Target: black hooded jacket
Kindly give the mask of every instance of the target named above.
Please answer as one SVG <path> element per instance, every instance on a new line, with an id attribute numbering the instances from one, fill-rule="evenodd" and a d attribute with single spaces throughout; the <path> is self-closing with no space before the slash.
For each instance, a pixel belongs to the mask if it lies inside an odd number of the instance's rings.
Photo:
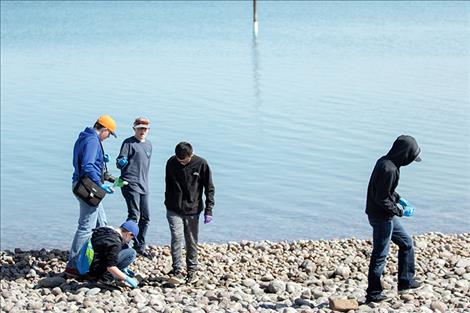
<path id="1" fill-rule="evenodd" d="M 107 272 L 107 268 L 113 266 L 117 266 L 118 259 L 118 255 L 122 250 L 124 243 L 120 234 L 112 228 L 108 226 L 105 226 L 94 229 L 92 235 L 91 240 L 94 252 L 93 262 L 90 266 L 89 274 L 93 277 L 102 277 L 103 274 Z"/>
<path id="2" fill-rule="evenodd" d="M 413 137 L 406 135 L 401 135 L 396 139 L 387 155 L 383 156 L 377 161 L 370 178 L 367 194 L 366 213 L 371 218 L 389 220 L 395 216 L 403 216 L 403 210 L 397 204 L 400 198 L 399 194 L 395 190 L 398 184 L 400 173 L 400 167 L 408 165 L 415 160 L 421 151 L 416 141 Z"/>

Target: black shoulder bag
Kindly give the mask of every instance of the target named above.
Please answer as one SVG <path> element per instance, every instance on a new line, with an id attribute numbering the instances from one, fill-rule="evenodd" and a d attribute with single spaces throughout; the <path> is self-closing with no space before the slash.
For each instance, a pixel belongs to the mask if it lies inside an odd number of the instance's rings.
<path id="1" fill-rule="evenodd" d="M 98 206 L 106 194 L 105 190 L 104 190 L 92 180 L 88 176 L 84 175 L 85 176 L 80 177 L 78 181 L 73 190 L 73 193 L 79 198 L 89 205 L 94 207 Z"/>
<path id="2" fill-rule="evenodd" d="M 88 177 L 89 176 L 83 175 L 85 176 L 80 177 L 77 183 L 73 189 L 73 193 L 79 198 L 89 205 L 94 207 L 98 206 L 105 196 L 107 192 L 101 188 L 101 187 Z M 104 156 L 104 150 L 100 142 L 102 150 Z M 79 159 L 79 167 L 81 163 Z M 105 169 L 106 167 L 106 163 L 104 163 Z"/>

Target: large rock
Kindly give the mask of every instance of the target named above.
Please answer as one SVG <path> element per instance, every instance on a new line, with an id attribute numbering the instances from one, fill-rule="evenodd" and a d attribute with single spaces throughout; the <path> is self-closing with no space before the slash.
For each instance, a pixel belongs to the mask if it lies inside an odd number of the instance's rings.
<path id="1" fill-rule="evenodd" d="M 275 281 L 271 281 L 268 286 L 268 291 L 272 293 L 276 293 L 277 294 L 282 292 L 286 290 L 286 284 L 284 281 L 278 280 L 273 280 Z"/>
<path id="2" fill-rule="evenodd" d="M 315 263 L 310 260 L 304 260 L 300 267 L 308 274 L 309 274 L 316 271 L 317 267 Z"/>
<path id="3" fill-rule="evenodd" d="M 346 266 L 341 265 L 337 267 L 334 273 L 335 276 L 340 276 L 346 279 L 350 277 L 351 272 L 350 268 Z"/>
<path id="4" fill-rule="evenodd" d="M 464 268 L 469 267 L 470 267 L 470 258 L 463 258 L 461 259 L 457 262 L 456 267 Z"/>
<path id="5" fill-rule="evenodd" d="M 49 288 L 53 288 L 57 287 L 61 285 L 65 282 L 65 279 L 62 277 L 57 276 L 55 277 L 47 277 L 39 281 L 38 284 L 41 287 Z"/>
<path id="6" fill-rule="evenodd" d="M 255 284 L 256 286 L 256 281 L 253 279 L 249 278 L 242 281 L 243 286 L 248 287 L 249 287 L 249 288 L 254 286 Z"/>
<path id="7" fill-rule="evenodd" d="M 436 312 L 443 312 L 441 313 L 447 312 L 447 306 L 443 302 L 437 301 L 433 301 L 431 304 L 431 309 L 432 309 Z"/>
<path id="8" fill-rule="evenodd" d="M 358 304 L 357 300 L 353 299 L 347 299 L 329 298 L 329 307 L 330 309 L 335 311 L 346 312 L 352 310 L 357 310 L 358 308 Z"/>
<path id="9" fill-rule="evenodd" d="M 287 292 L 291 294 L 300 293 L 302 289 L 302 286 L 300 284 L 292 282 L 288 282 L 286 285 L 286 288 Z"/>

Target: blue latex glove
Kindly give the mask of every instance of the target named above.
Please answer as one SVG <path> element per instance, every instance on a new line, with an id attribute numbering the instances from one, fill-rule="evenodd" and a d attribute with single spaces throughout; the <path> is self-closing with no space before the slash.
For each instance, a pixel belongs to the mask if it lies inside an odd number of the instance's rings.
<path id="1" fill-rule="evenodd" d="M 107 184 L 103 184 L 102 183 L 101 188 L 106 191 L 106 193 L 110 194 L 114 193 L 114 189 L 109 185 Z"/>
<path id="2" fill-rule="evenodd" d="M 403 215 L 407 217 L 411 217 L 413 214 L 415 210 L 415 207 L 414 207 L 410 205 L 404 207 Z"/>
<path id="3" fill-rule="evenodd" d="M 207 224 L 211 222 L 212 220 L 212 216 L 210 215 L 204 215 L 204 224 Z"/>
<path id="4" fill-rule="evenodd" d="M 117 167 L 120 169 L 124 168 L 129 162 L 128 161 L 126 157 L 122 157 L 118 159 L 117 160 Z"/>
<path id="5" fill-rule="evenodd" d="M 138 286 L 138 281 L 134 278 L 130 277 L 126 275 L 125 281 L 124 282 L 129 286 L 133 288 L 137 288 Z"/>
<path id="6" fill-rule="evenodd" d="M 403 216 L 410 217 L 414 214 L 415 208 L 404 198 L 400 198 L 399 201 L 399 205 L 400 203 L 403 207 Z"/>
<path id="7" fill-rule="evenodd" d="M 399 205 L 400 203 L 403 207 L 408 206 L 411 204 L 404 198 L 400 198 L 399 201 Z"/>
<path id="8" fill-rule="evenodd" d="M 122 272 L 124 272 L 127 276 L 132 277 L 136 276 L 135 275 L 135 272 L 134 272 L 128 268 L 127 267 L 123 269 Z"/>
<path id="9" fill-rule="evenodd" d="M 110 161 L 110 157 L 109 154 L 104 154 L 103 157 L 104 162 L 106 163 Z"/>

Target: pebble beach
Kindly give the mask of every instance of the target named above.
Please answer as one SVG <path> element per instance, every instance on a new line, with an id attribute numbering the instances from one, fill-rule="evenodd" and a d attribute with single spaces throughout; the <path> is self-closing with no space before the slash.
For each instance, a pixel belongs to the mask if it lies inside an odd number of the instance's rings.
<path id="1" fill-rule="evenodd" d="M 222 244 L 199 244 L 199 280 L 193 284 L 173 285 L 167 274 L 172 269 L 169 246 L 149 246 L 152 259 L 139 257 L 130 268 L 145 277 L 140 288 L 134 290 L 125 287 L 113 289 L 101 287 L 93 282 L 69 278 L 63 274 L 67 252 L 55 249 L 23 251 L 19 249 L 1 251 L 1 294 L 0 301 L 2 312 L 164 312 L 168 313 L 241 312 L 392 312 L 470 312 L 470 233 L 454 234 L 430 233 L 414 237 L 416 260 L 417 280 L 422 281 L 424 286 L 418 290 L 398 294 L 396 284 L 397 260 L 397 247 L 393 245 L 386 267 L 383 283 L 388 300 L 380 303 L 364 303 L 368 265 L 371 249 L 371 240 L 353 239 L 282 242 L 257 242 L 245 241 Z"/>

